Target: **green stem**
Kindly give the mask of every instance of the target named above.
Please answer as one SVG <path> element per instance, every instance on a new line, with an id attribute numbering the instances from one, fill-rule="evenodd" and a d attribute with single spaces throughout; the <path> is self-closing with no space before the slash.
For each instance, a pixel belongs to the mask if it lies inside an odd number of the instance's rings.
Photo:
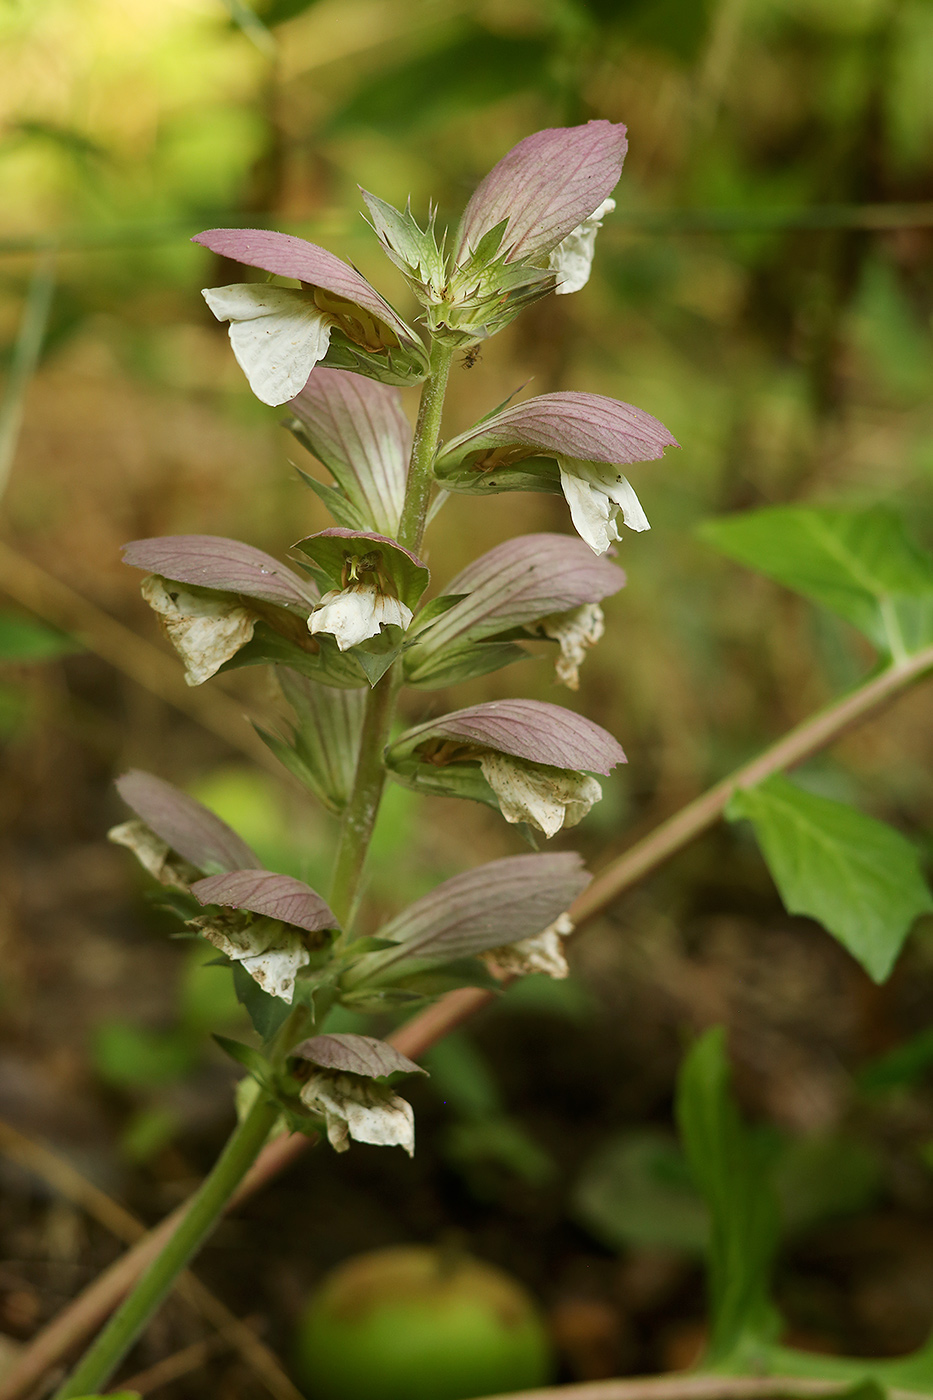
<path id="1" fill-rule="evenodd" d="M 433 484 L 433 461 L 439 444 L 441 424 L 449 372 L 455 348 L 435 342 L 431 354 L 431 372 L 423 387 L 413 442 L 407 482 L 406 497 L 399 528 L 398 541 L 405 547 L 417 553 L 422 544 L 431 489 Z"/>
<path id="2" fill-rule="evenodd" d="M 193 1199 L 189 1209 L 159 1256 L 154 1260 L 132 1293 L 114 1315 L 73 1372 L 55 1394 L 54 1400 L 65 1400 L 98 1392 L 107 1382 L 191 1258 L 211 1231 L 230 1197 L 259 1153 L 279 1113 L 279 1106 L 261 1095 L 247 1115 L 234 1131 L 216 1164 Z"/>
<path id="3" fill-rule="evenodd" d="M 106 1383 L 200 1245 L 206 1239 L 265 1142 L 280 1109 L 262 1095 L 232 1135 L 212 1172 L 205 1180 L 173 1236 L 53 1399 L 66 1400 L 98 1391 Z M 369 693 L 354 787 L 345 813 L 330 902 L 345 928 L 352 916 L 384 785 L 383 751 L 389 739 L 401 674 L 396 662 Z M 398 540 L 414 551 L 421 546 L 433 477 L 432 464 L 438 446 L 445 393 L 453 349 L 435 346 L 432 356 L 431 373 L 424 385 L 413 444 Z M 297 1008 L 275 1041 L 274 1058 L 281 1061 L 306 1020 L 306 1011 Z"/>
<path id="4" fill-rule="evenodd" d="M 345 812 L 330 896 L 331 906 L 345 928 L 352 922 L 364 866 L 385 783 L 385 770 L 381 756 L 389 740 L 401 678 L 397 661 L 373 688 L 368 698 L 353 789 Z M 408 472 L 406 494 L 398 532 L 399 543 L 416 552 L 421 548 L 433 478 L 432 464 L 438 447 L 447 382 L 454 349 L 434 342 L 431 357 L 431 373 L 423 386 Z"/>
<path id="5" fill-rule="evenodd" d="M 329 902 L 342 927 L 346 930 L 352 921 L 363 870 L 385 783 L 385 771 L 382 759 L 383 751 L 389 739 L 399 681 L 396 668 L 393 664 L 368 695 L 353 790 L 344 813 L 340 842 L 337 853 Z"/>

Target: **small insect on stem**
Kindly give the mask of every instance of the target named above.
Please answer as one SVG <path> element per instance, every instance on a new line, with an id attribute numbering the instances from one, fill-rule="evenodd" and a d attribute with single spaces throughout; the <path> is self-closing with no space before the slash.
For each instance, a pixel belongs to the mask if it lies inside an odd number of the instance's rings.
<path id="1" fill-rule="evenodd" d="M 473 345 L 465 351 L 461 360 L 461 367 L 464 369 L 472 369 L 482 357 L 481 347 L 478 345 Z"/>

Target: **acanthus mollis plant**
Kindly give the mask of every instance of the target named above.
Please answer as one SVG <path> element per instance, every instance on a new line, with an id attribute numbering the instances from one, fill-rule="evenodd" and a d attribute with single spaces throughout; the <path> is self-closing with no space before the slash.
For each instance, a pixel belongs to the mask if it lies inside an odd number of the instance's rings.
<path id="1" fill-rule="evenodd" d="M 332 475 L 330 486 L 301 473 L 334 518 L 334 526 L 297 541 L 288 565 L 243 542 L 200 535 L 138 540 L 125 547 L 126 562 L 145 571 L 142 589 L 195 685 L 236 666 L 271 665 L 295 717 L 290 733 L 261 732 L 272 751 L 342 822 L 331 887 L 325 894 L 269 869 L 216 816 L 158 777 L 133 771 L 117 784 L 134 816 L 110 834 L 134 852 L 193 935 L 206 938 L 229 967 L 261 1044 L 222 1043 L 258 1085 L 227 1148 L 166 1252 L 59 1393 L 71 1397 L 99 1388 L 215 1217 L 277 1122 L 306 1134 L 322 1130 L 339 1151 L 355 1140 L 414 1148 L 412 1113 L 393 1081 L 418 1067 L 374 1037 L 328 1033 L 326 1015 L 337 1004 L 363 1010 L 413 1006 L 456 986 L 496 987 L 501 976 L 537 970 L 566 976 L 561 940 L 572 929 L 566 910 L 590 881 L 577 854 L 538 852 L 538 842 L 578 823 L 601 796 L 600 778 L 625 759 L 616 738 L 562 706 L 520 699 L 468 706 L 397 732 L 395 707 L 403 685 L 417 694 L 499 668 L 527 654 L 522 641 L 541 637 L 555 642 L 557 678 L 573 689 L 585 654 L 604 631 L 600 601 L 623 586 L 626 576 L 606 557 L 621 519 L 637 530 L 648 524 L 618 466 L 657 458 L 674 438 L 647 412 L 589 394 L 549 395 L 497 411 L 440 450 L 443 404 L 452 357 L 498 332 L 536 299 L 582 288 L 627 148 L 624 127 L 599 121 L 536 133 L 511 150 L 476 189 L 452 241 L 374 196 L 363 194 L 375 232 L 421 306 L 411 325 L 352 267 L 303 239 L 264 230 L 211 230 L 194 241 L 268 277 L 204 291 L 213 315 L 228 322 L 232 349 L 255 394 L 268 405 L 286 406 L 286 425 Z M 525 835 L 535 851 L 464 871 L 377 928 L 362 926 L 358 912 L 366 854 L 386 781 L 489 804 Z M 579 535 L 533 534 L 500 545 L 428 595 L 430 572 L 420 556 L 427 520 L 450 492 L 564 489 Z M 400 389 L 422 385 L 414 432 L 402 411 Z"/>
<path id="2" fill-rule="evenodd" d="M 304 476 L 336 523 L 297 542 L 289 566 L 243 542 L 198 535 L 133 541 L 125 550 L 193 686 L 236 666 L 271 665 L 294 717 L 289 732 L 259 731 L 272 752 L 342 823 L 334 871 L 327 894 L 265 867 L 233 831 L 200 804 L 154 775 L 126 773 L 117 787 L 133 814 L 111 837 L 134 852 L 192 934 L 206 939 L 229 967 L 260 1044 L 220 1043 L 248 1071 L 241 1123 L 162 1252 L 57 1395 L 58 1400 L 99 1390 L 211 1228 L 273 1130 L 322 1131 L 339 1152 L 353 1140 L 414 1149 L 413 1112 L 394 1084 L 419 1068 L 385 1040 L 327 1030 L 330 1009 L 403 1010 L 461 986 L 495 989 L 504 975 L 567 974 L 562 941 L 573 928 L 568 910 L 597 910 L 720 818 L 750 823 L 787 909 L 820 921 L 878 982 L 885 980 L 914 921 L 933 907 L 916 848 L 895 829 L 780 776 L 933 668 L 933 560 L 910 541 L 896 517 L 886 511 L 779 506 L 707 524 L 707 542 L 853 623 L 878 651 L 877 667 L 857 687 L 773 743 L 614 861 L 591 889 L 577 854 L 539 852 L 538 842 L 578 823 L 601 796 L 599 779 L 625 758 L 614 736 L 562 706 L 519 698 L 463 707 L 399 728 L 395 711 L 402 686 L 419 695 L 488 673 L 523 657 L 529 637 L 555 642 L 557 678 L 573 690 L 586 652 L 603 634 L 600 602 L 626 583 L 610 552 L 623 531 L 649 528 L 624 467 L 659 458 L 675 440 L 651 414 L 597 394 L 558 392 L 499 405 L 470 429 L 443 443 L 440 429 L 452 356 L 490 337 L 538 298 L 580 289 L 626 153 L 624 128 L 602 121 L 534 134 L 511 150 L 478 187 L 449 246 L 435 226 L 364 193 L 375 232 L 421 306 L 412 327 L 352 267 L 302 239 L 260 230 L 210 230 L 196 242 L 289 284 L 249 281 L 205 292 L 256 395 L 287 410 L 286 425 L 332 475 L 332 485 Z M 748 1270 L 715 1220 L 734 1197 L 736 1230 L 753 1239 L 744 1193 L 732 1190 L 736 1158 L 715 1055 L 700 1048 L 679 1101 L 694 1170 L 713 1207 L 711 1368 L 760 1375 L 780 1364 L 795 1375 L 814 1375 L 813 1361 L 773 1345 L 773 1308 L 758 1307 L 775 1237 L 768 1220 Z M 386 781 L 491 806 L 526 837 L 536 853 L 503 858 L 455 875 L 378 927 L 365 926 L 358 911 L 366 856 Z M 501 544 L 431 591 L 422 540 L 433 510 L 449 496 L 513 490 L 562 493 L 576 534 L 531 534 Z M 422 384 L 414 433 L 401 410 L 400 388 Z"/>

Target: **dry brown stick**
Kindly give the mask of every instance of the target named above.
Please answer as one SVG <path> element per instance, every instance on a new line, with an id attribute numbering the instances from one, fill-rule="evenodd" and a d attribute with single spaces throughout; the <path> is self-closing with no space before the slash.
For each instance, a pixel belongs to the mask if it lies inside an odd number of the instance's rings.
<path id="1" fill-rule="evenodd" d="M 755 1377 L 721 1376 L 683 1372 L 658 1376 L 623 1378 L 512 1393 L 487 1398 L 487 1400 L 802 1400 L 806 1397 L 843 1396 L 851 1392 L 853 1382 L 799 1377 Z M 931 1400 L 929 1392 L 884 1387 L 888 1400 Z"/>
<path id="2" fill-rule="evenodd" d="M 595 917 L 623 893 L 716 823 L 735 788 L 752 784 L 802 762 L 895 697 L 933 667 L 933 646 L 884 672 L 800 724 L 757 757 L 689 804 L 612 862 L 596 878 L 569 911 L 578 928 Z M 44 1371 L 104 1321 L 160 1249 L 185 1209 L 184 1204 L 88 1287 L 27 1346 L 0 1390 L 0 1400 L 17 1400 Z M 491 1001 L 492 993 L 468 988 L 452 992 L 395 1032 L 389 1039 L 413 1059 Z M 312 1140 L 296 1134 L 268 1144 L 229 1203 L 230 1209 L 258 1190 L 294 1160 Z"/>
<path id="3" fill-rule="evenodd" d="M 127 1392 L 145 1395 L 199 1368 L 223 1347 L 224 1339 L 219 1333 L 192 1344 L 160 1361 L 120 1383 L 119 1393 Z"/>
<path id="4" fill-rule="evenodd" d="M 243 705 L 220 690 L 195 690 L 187 686 L 175 659 L 132 631 L 78 592 L 6 543 L 0 540 L 0 590 L 33 613 L 75 637 L 90 651 L 174 708 L 180 710 L 226 744 L 281 775 L 281 766 L 244 719 Z"/>
<path id="5" fill-rule="evenodd" d="M 143 1223 L 69 1164 L 47 1148 L 0 1120 L 0 1150 L 5 1156 L 41 1178 L 57 1192 L 88 1214 L 125 1243 L 134 1244 L 148 1235 Z M 252 1328 L 240 1319 L 190 1271 L 185 1271 L 176 1285 L 180 1294 L 242 1357 L 276 1400 L 302 1400 L 301 1394 L 285 1373 L 274 1354 L 255 1334 Z"/>

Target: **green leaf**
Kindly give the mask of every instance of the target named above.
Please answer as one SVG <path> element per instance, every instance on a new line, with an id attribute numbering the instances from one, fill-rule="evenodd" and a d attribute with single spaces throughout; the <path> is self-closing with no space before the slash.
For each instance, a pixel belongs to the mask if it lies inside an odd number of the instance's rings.
<path id="1" fill-rule="evenodd" d="M 761 850 L 787 910 L 816 919 L 845 946 L 877 983 L 886 980 L 913 922 L 920 914 L 933 910 L 933 897 L 921 873 L 917 850 L 894 829 L 843 804 L 804 791 L 781 776 L 774 776 L 755 788 L 735 792 L 725 815 L 731 820 L 745 818 L 752 822 Z"/>
<path id="2" fill-rule="evenodd" d="M 913 653 L 933 642 L 933 559 L 910 540 L 899 517 L 890 509 L 879 507 L 863 511 L 812 507 L 775 507 L 702 523 L 700 537 L 731 558 L 758 571 L 837 613 L 862 631 L 884 653 L 896 656 Z"/>
<path id="3" fill-rule="evenodd" d="M 48 660 L 83 650 L 82 645 L 74 639 L 54 629 L 11 612 L 2 612 L 0 616 L 0 662 L 24 663 Z"/>
<path id="4" fill-rule="evenodd" d="M 915 1084 L 922 1080 L 933 1065 L 933 1027 L 929 1027 L 879 1057 L 869 1062 L 857 1075 L 857 1086 L 864 1092 L 873 1093 Z"/>
<path id="5" fill-rule="evenodd" d="M 592 1158 L 587 1161 L 572 1191 L 572 1206 L 575 1219 L 596 1238 L 613 1249 L 635 1247 L 671 1250 L 703 1255 L 709 1243 L 709 1216 L 705 1205 L 696 1188 L 681 1150 L 667 1134 L 651 1130 L 628 1131 L 602 1144 Z"/>
<path id="6" fill-rule="evenodd" d="M 769 1294 L 770 1273 L 778 1240 L 778 1214 L 761 1142 L 746 1129 L 731 1098 L 723 1029 L 715 1028 L 698 1039 L 686 1057 L 679 1077 L 676 1111 L 688 1163 L 710 1211 L 708 1279 L 711 1313 L 711 1332 L 708 1362 L 717 1363 L 728 1357 L 751 1357 L 774 1337 L 779 1322 Z"/>

